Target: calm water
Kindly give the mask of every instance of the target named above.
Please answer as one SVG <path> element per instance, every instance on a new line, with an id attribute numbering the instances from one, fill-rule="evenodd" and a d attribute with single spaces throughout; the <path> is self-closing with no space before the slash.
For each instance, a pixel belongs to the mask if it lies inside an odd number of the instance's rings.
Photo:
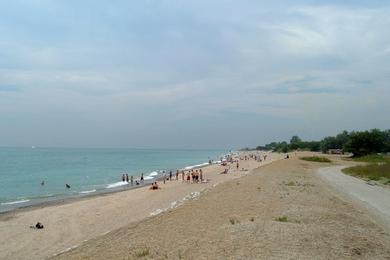
<path id="1" fill-rule="evenodd" d="M 50 148 L 0 148 L 0 212 L 23 206 L 56 199 L 79 196 L 112 190 L 125 187 L 121 181 L 122 173 L 133 175 L 135 179 L 139 179 L 141 172 L 150 181 L 158 176 L 158 171 L 182 168 L 203 163 L 211 159 L 217 159 L 227 152 L 220 150 L 170 150 L 148 149 L 90 149 Z M 71 185 L 70 190 L 65 187 L 65 183 Z M 42 186 L 42 181 L 46 183 Z"/>

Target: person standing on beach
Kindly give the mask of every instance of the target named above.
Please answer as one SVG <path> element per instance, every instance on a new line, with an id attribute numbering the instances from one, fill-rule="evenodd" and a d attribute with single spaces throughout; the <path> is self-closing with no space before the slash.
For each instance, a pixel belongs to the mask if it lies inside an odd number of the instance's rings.
<path id="1" fill-rule="evenodd" d="M 172 170 L 170 170 L 169 177 L 170 182 L 172 179 Z"/>
<path id="2" fill-rule="evenodd" d="M 199 170 L 200 174 L 200 179 L 202 183 L 203 180 L 203 174 L 202 169 Z"/>
<path id="3" fill-rule="evenodd" d="M 144 181 L 144 175 L 145 174 L 141 173 L 141 177 L 140 180 L 142 184 Z"/>
<path id="4" fill-rule="evenodd" d="M 185 179 L 185 173 L 183 169 L 182 171 L 182 179 L 183 183 Z"/>
<path id="5" fill-rule="evenodd" d="M 122 177 L 122 182 L 125 182 L 125 174 L 123 174 Z"/>
<path id="6" fill-rule="evenodd" d="M 129 177 L 127 173 L 126 176 L 126 182 L 129 183 Z"/>
<path id="7" fill-rule="evenodd" d="M 239 168 L 239 163 L 237 161 L 236 167 L 238 171 Z"/>
<path id="8" fill-rule="evenodd" d="M 179 171 L 178 169 L 176 172 L 176 181 L 178 181 Z"/>
<path id="9" fill-rule="evenodd" d="M 133 176 L 131 174 L 130 179 L 131 185 L 133 185 Z"/>

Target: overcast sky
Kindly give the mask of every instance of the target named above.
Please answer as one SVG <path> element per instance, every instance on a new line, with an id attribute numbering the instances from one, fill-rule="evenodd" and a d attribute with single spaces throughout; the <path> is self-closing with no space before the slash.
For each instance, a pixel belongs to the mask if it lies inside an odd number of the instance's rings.
<path id="1" fill-rule="evenodd" d="M 180 0 L 118 1 L 25 0 L 26 1 L 0 1 L 0 146 L 120 147 L 157 148 L 236 148 L 259 145 L 274 141 L 289 140 L 293 134 L 307 140 L 336 134 L 343 130 L 390 129 L 390 4 L 386 1 L 261 1 Z"/>

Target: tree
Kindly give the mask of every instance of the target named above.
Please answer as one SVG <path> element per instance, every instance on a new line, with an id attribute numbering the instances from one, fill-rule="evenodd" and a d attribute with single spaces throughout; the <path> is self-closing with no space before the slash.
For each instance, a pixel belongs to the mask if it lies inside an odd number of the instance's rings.
<path id="1" fill-rule="evenodd" d="M 370 131 L 356 132 L 351 132 L 349 140 L 345 146 L 346 150 L 350 152 L 355 156 L 358 157 L 370 154 L 378 153 L 386 151 L 386 132 L 383 132 L 377 129 L 374 129 Z"/>
<path id="2" fill-rule="evenodd" d="M 290 149 L 295 150 L 301 147 L 302 141 L 298 136 L 293 136 L 290 141 Z"/>

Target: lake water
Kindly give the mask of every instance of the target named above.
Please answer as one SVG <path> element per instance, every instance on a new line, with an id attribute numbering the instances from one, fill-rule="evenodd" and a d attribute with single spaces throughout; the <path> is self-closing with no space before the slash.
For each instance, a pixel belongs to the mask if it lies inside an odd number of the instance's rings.
<path id="1" fill-rule="evenodd" d="M 145 180 L 150 182 L 159 177 L 162 170 L 174 170 L 204 163 L 210 159 L 215 161 L 228 152 L 221 150 L 174 150 L 152 149 L 110 149 L 58 148 L 0 148 L 0 211 L 7 211 L 16 208 L 38 203 L 66 198 L 82 196 L 119 189 L 128 188 L 129 184 L 121 182 L 122 174 L 126 173 L 130 176 L 134 176 L 134 180 L 139 180 L 140 174 L 144 173 Z M 64 184 L 69 184 L 71 188 L 66 188 Z"/>

